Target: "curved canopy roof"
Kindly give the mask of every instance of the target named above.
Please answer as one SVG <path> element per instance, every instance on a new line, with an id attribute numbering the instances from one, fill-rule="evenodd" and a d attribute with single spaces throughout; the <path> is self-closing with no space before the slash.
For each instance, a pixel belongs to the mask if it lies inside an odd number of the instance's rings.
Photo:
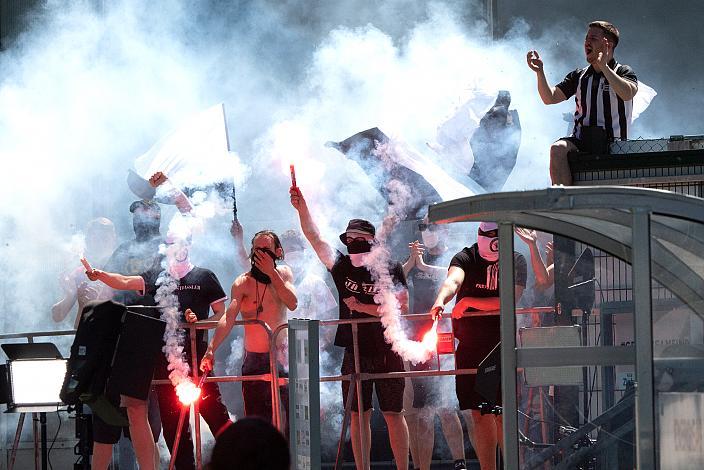
<path id="1" fill-rule="evenodd" d="M 428 214 L 430 222 L 443 223 L 467 221 L 489 221 L 509 223 L 571 238 L 593 246 L 629 263 L 633 261 L 633 249 L 643 249 L 632 244 L 632 233 L 635 213 L 650 213 L 652 278 L 670 290 L 699 315 L 704 316 L 704 199 L 659 190 L 631 187 L 603 186 L 598 187 L 556 187 L 540 190 L 484 194 L 431 205 Z"/>

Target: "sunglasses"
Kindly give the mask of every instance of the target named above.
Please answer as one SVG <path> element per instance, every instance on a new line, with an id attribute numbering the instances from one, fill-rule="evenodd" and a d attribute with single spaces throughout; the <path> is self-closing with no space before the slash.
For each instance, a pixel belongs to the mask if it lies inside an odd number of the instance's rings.
<path id="1" fill-rule="evenodd" d="M 424 231 L 428 230 L 432 232 L 439 230 L 439 226 L 435 224 L 431 224 L 421 223 L 418 226 L 419 231 L 423 232 Z"/>

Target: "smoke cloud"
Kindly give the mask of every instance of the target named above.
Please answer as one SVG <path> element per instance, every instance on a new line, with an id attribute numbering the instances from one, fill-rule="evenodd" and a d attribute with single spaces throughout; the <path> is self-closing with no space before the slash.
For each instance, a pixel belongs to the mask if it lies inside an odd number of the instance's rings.
<path id="1" fill-rule="evenodd" d="M 238 214 L 247 235 L 267 227 L 279 233 L 298 224 L 288 200 L 289 164 L 296 164 L 297 179 L 325 239 L 335 243 L 347 220 L 356 216 L 379 222 L 388 210 L 374 183 L 356 163 L 322 144 L 375 126 L 457 176 L 470 170 L 473 159 L 466 149 L 453 161 L 445 160 L 430 148 L 445 141 L 468 142 L 472 130 L 462 123 L 458 135 L 447 136 L 445 123 L 460 112 L 471 112 L 476 122 L 491 105 L 499 89 L 509 90 L 521 120 L 522 138 L 516 165 L 503 190 L 516 190 L 548 186 L 548 145 L 568 131 L 562 114 L 574 112 L 573 101 L 545 108 L 536 93 L 534 74 L 525 65 L 526 50 L 539 49 L 552 84 L 584 62 L 581 46 L 585 21 L 569 19 L 535 31 L 535 20 L 514 19 L 504 25 L 504 38 L 492 42 L 488 35 L 481 2 L 393 0 L 382 2 L 286 2 L 242 0 L 232 2 L 172 0 L 141 2 L 134 0 L 107 2 L 49 0 L 27 17 L 28 29 L 0 54 L 0 153 L 3 164 L 0 221 L 0 266 L 8 277 L 0 286 L 3 332 L 71 328 L 72 318 L 59 325 L 52 323 L 49 307 L 60 297 L 59 274 L 78 265 L 78 237 L 87 221 L 103 215 L 113 220 L 121 240 L 133 237 L 128 205 L 135 199 L 124 181 L 136 158 L 188 118 L 216 104 L 225 103 L 231 149 L 242 174 L 237 187 Z M 192 263 L 214 270 L 225 287 L 245 268 L 236 264 L 229 226 L 231 211 L 214 201 L 193 240 Z M 650 55 L 639 54 L 634 66 L 642 78 L 660 92 L 667 82 L 661 75 L 648 81 Z M 643 114 L 648 123 L 679 123 L 677 107 L 661 107 L 657 118 Z M 689 93 L 698 104 L 704 94 L 697 92 L 703 74 L 698 74 Z M 163 220 L 170 220 L 176 209 L 164 206 Z M 457 235 L 467 246 L 473 242 L 471 233 Z M 628 41 L 619 50 L 628 64 Z M 662 134 L 652 125 L 640 133 Z M 684 132 L 693 133 L 691 114 Z M 654 35 L 631 26 L 638 34 Z"/>

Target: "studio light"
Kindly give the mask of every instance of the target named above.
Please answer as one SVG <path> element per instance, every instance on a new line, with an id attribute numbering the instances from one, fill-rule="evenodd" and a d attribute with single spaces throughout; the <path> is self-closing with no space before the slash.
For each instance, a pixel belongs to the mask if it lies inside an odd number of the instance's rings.
<path id="1" fill-rule="evenodd" d="M 66 359 L 28 359 L 9 361 L 9 370 L 11 389 L 11 401 L 9 405 L 17 407 L 48 405 L 58 406 L 62 403 L 59 394 L 66 371 Z"/>
<path id="2" fill-rule="evenodd" d="M 62 405 L 59 395 L 66 371 L 66 360 L 62 358 L 60 353 L 53 343 L 27 343 L 23 344 L 5 344 L 1 347 L 9 359 L 5 369 L 8 386 L 4 394 L 7 399 L 8 411 L 12 412 L 35 411 L 54 411 L 56 407 Z M 35 407 L 45 407 L 41 410 L 27 409 Z"/>
<path id="3" fill-rule="evenodd" d="M 63 404 L 59 395 L 67 369 L 67 362 L 53 343 L 9 343 L 1 346 L 8 359 L 7 365 L 0 366 L 0 393 L 2 403 L 7 403 L 7 413 L 37 413 L 39 417 L 41 438 L 41 470 L 46 470 L 48 461 L 46 413 L 58 411 Z M 10 460 L 13 464 L 17 449 L 16 445 L 12 448 Z M 24 421 L 22 417 L 18 423 L 18 437 Z"/>

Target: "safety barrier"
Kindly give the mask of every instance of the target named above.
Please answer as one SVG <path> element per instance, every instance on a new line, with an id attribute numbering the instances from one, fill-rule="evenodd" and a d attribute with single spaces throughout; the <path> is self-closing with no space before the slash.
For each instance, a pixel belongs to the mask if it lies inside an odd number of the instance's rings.
<path id="1" fill-rule="evenodd" d="M 281 324 L 273 331 L 268 324 L 260 320 L 242 320 L 233 322 L 233 326 L 259 325 L 266 331 L 270 346 L 269 354 L 270 374 L 250 375 L 216 376 L 206 377 L 205 382 L 223 383 L 253 381 L 267 381 L 271 383 L 272 401 L 272 423 L 281 431 L 285 430 L 281 409 L 280 386 L 288 384 L 288 378 L 278 377 L 276 340 L 281 332 L 288 328 L 288 324 Z M 354 373 L 345 375 L 321 376 L 319 382 L 341 382 L 345 380 L 355 381 L 355 389 L 361 390 L 361 385 L 364 380 L 392 378 L 421 377 L 476 374 L 477 369 L 451 369 L 446 370 L 434 369 L 422 371 L 412 371 L 381 373 L 371 373 L 359 372 L 360 368 L 358 349 L 358 324 L 380 322 L 380 318 L 371 317 L 369 318 L 342 320 L 320 320 L 320 326 L 327 327 L 350 324 L 352 328 L 354 351 Z M 0 335 L 0 341 L 25 338 L 29 342 L 33 342 L 34 338 L 73 335 L 76 330 L 62 330 Z M 197 351 L 196 342 L 196 331 L 216 328 L 218 321 L 205 320 L 192 323 L 183 323 L 179 326 L 189 332 L 191 351 Z M 196 460 L 197 469 L 202 469 L 202 450 L 199 403 L 197 399 L 193 404 L 194 409 Z M 201 379 L 197 354 L 191 354 L 191 380 L 197 385 Z M 516 314 L 551 313 L 555 310 L 551 307 L 516 308 Z M 431 318 L 430 314 L 411 314 L 402 316 L 403 320 L 411 321 L 426 320 Z M 462 316 L 498 316 L 500 311 L 467 312 Z M 20 436 L 22 420 L 18 425 L 13 451 L 17 448 Z M 172 384 L 168 379 L 152 380 L 153 385 Z M 357 393 L 358 409 L 363 409 L 361 393 Z M 360 424 L 360 440 L 364 439 L 365 428 Z M 175 442 L 178 443 L 180 439 L 181 427 L 178 428 Z M 35 459 L 38 463 L 38 445 L 35 445 Z M 35 444 L 38 442 L 36 426 L 35 422 Z M 358 413 L 358 417 L 362 420 L 362 413 Z M 14 463 L 14 452 L 10 455 Z"/>

